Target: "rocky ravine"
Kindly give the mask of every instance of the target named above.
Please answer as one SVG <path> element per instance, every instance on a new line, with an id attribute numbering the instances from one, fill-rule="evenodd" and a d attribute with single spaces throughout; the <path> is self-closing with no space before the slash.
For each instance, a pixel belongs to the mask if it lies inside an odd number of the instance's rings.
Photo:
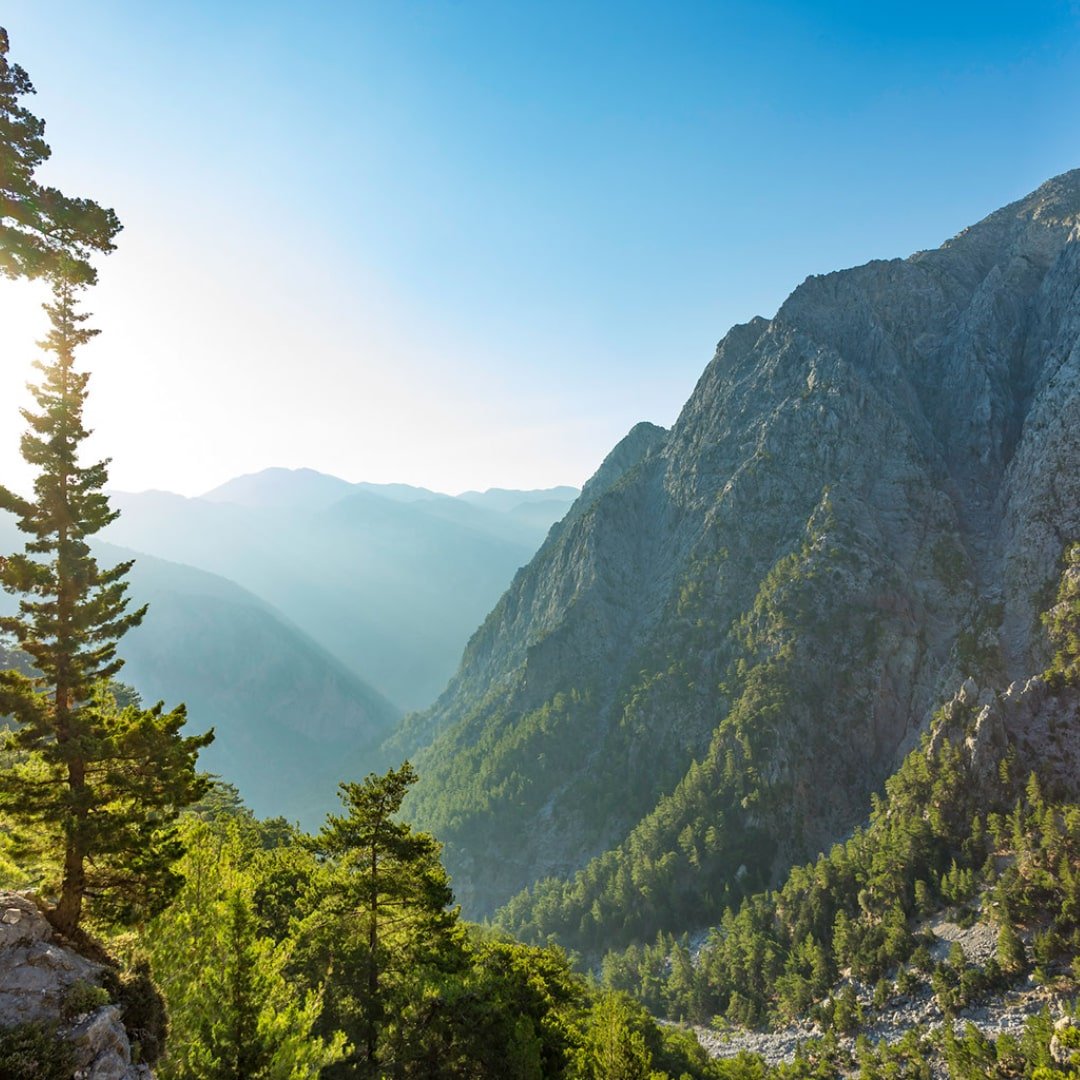
<path id="1" fill-rule="evenodd" d="M 1029 1017 L 1049 1008 L 1051 1014 L 1064 1011 L 1069 1003 L 1045 988 L 1030 986 L 1009 993 L 988 1003 L 969 1006 L 959 1011 L 952 1021 L 957 1035 L 962 1036 L 967 1024 L 973 1024 L 985 1037 L 994 1038 L 1005 1033 L 1019 1039 Z M 691 1029 L 711 1057 L 731 1058 L 743 1053 L 756 1054 L 772 1065 L 792 1062 L 800 1046 L 823 1035 L 821 1028 L 810 1023 L 787 1026 L 770 1032 L 755 1032 L 736 1029 L 725 1030 L 697 1027 Z M 858 986 L 857 995 L 869 1019 L 860 1032 L 873 1043 L 894 1043 L 914 1027 L 933 1032 L 947 1023 L 927 984 L 923 983 L 915 993 L 880 1010 L 870 1008 L 872 995 L 869 988 Z M 840 1044 L 851 1053 L 857 1044 L 854 1035 L 840 1038 Z"/>
<path id="2" fill-rule="evenodd" d="M 671 432 L 640 424 L 614 452 L 471 640 L 457 675 L 432 710 L 411 723 L 421 780 L 409 806 L 416 822 L 440 836 L 458 895 L 470 915 L 486 914 L 545 874 L 566 878 L 586 865 L 597 895 L 626 894 L 613 875 L 670 857 L 681 890 L 669 930 L 708 923 L 737 869 L 751 888 L 775 879 L 792 861 L 812 856 L 863 817 L 869 796 L 913 744 L 935 706 L 968 676 L 1001 685 L 1042 667 L 1041 611 L 1065 541 L 1080 532 L 1080 176 L 1080 170 L 1055 179 L 932 251 L 808 279 L 770 320 L 756 319 L 727 333 Z M 559 919 L 602 947 L 623 918 L 565 894 Z M 525 898 L 516 905 L 515 929 L 551 930 Z M 687 852 L 697 822 L 718 822 L 710 850 Z M 692 815 L 664 797 L 679 786 Z"/>
<path id="3" fill-rule="evenodd" d="M 969 1023 L 991 1039 L 1006 1033 L 1019 1040 L 1029 1017 L 1048 1009 L 1052 1015 L 1065 1013 L 1071 1003 L 1067 998 L 1031 980 L 984 1003 L 970 1005 L 958 1011 L 951 1021 L 956 1034 L 961 1037 Z M 866 1019 L 859 1033 L 874 1043 L 895 1043 L 914 1027 L 932 1033 L 949 1022 L 938 1005 L 928 980 L 920 976 L 914 989 L 908 994 L 893 997 L 884 1007 L 873 1007 L 873 988 L 857 982 L 852 984 Z M 800 1046 L 825 1034 L 817 1024 L 805 1022 L 763 1032 L 699 1027 L 691 1029 L 711 1057 L 730 1058 L 745 1052 L 758 1055 L 771 1065 L 792 1062 Z M 936 960 L 944 959 L 953 943 L 960 944 L 967 962 L 981 966 L 996 954 L 997 929 L 981 921 L 964 928 L 938 915 L 922 928 L 936 938 L 931 952 Z M 855 1052 L 855 1036 L 842 1036 L 839 1043 L 849 1052 Z M 944 1078 L 948 1075 L 943 1063 L 938 1060 L 934 1074 Z"/>
<path id="4" fill-rule="evenodd" d="M 132 1047 L 117 1005 L 100 1001 L 105 995 L 99 990 L 106 969 L 58 941 L 46 919 L 31 899 L 19 893 L 0 892 L 0 1029 L 30 1023 L 59 1024 L 58 1035 L 69 1042 L 74 1050 L 75 1080 L 152 1080 L 153 1074 L 147 1066 L 132 1064 Z"/>

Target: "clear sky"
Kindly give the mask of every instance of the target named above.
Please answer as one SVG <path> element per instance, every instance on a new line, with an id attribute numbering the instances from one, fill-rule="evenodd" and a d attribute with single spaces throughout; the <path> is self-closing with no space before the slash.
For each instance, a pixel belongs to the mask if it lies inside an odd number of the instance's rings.
<path id="1" fill-rule="evenodd" d="M 88 303 L 103 334 L 87 350 L 96 452 L 113 456 L 113 486 L 199 493 L 234 475 L 272 465 L 312 467 L 354 480 L 411 482 L 443 490 L 580 484 L 627 429 L 642 418 L 670 425 L 729 325 L 773 311 L 804 276 L 929 247 L 1056 174 L 1080 165 L 1080 6 L 1075 2 L 659 2 L 404 0 L 281 3 L 270 0 L 3 0 L 0 21 L 11 34 L 11 57 L 30 72 L 54 154 L 45 178 L 68 192 L 115 206 L 126 227 Z M 22 487 L 17 412 L 42 324 L 38 288 L 0 281 L 0 481 Z"/>

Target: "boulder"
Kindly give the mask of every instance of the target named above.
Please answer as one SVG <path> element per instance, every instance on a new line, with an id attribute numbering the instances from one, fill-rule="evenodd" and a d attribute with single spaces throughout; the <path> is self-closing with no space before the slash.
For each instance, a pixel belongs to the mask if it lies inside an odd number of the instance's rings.
<path id="1" fill-rule="evenodd" d="M 0 892 L 0 1030 L 31 1023 L 57 1024 L 57 1036 L 72 1043 L 76 1067 L 72 1080 L 152 1080 L 153 1074 L 147 1066 L 133 1064 L 130 1040 L 122 1022 L 119 1008 L 108 1000 L 102 985 L 106 969 L 100 964 L 79 954 L 66 942 L 59 939 L 33 899 L 24 893 Z M 4 1074 L 4 1063 L 0 1060 L 0 1075 Z"/>

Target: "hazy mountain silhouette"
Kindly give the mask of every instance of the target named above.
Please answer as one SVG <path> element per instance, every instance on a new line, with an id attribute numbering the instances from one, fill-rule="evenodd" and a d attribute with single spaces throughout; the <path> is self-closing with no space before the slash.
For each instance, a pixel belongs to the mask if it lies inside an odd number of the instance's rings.
<path id="1" fill-rule="evenodd" d="M 471 633 L 572 502 L 577 490 L 471 492 L 457 498 L 406 485 L 355 484 L 311 470 L 270 469 L 229 481 L 198 499 L 163 492 L 115 493 L 110 498 L 122 514 L 104 535 L 110 542 L 229 578 L 273 605 L 368 684 L 403 708 L 421 707 L 433 700 L 453 673 Z"/>

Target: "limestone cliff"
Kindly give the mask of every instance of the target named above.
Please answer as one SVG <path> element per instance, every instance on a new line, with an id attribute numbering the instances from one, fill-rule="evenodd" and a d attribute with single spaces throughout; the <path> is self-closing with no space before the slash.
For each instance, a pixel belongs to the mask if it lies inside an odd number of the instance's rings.
<path id="1" fill-rule="evenodd" d="M 767 882 L 794 859 L 806 858 L 862 817 L 867 801 L 942 702 L 970 675 L 981 685 L 1006 683 L 1040 668 L 1045 648 L 1037 615 L 1058 575 L 1062 544 L 1080 532 L 1080 180 L 1080 171 L 1063 175 L 933 250 L 806 280 L 770 320 L 756 319 L 727 333 L 670 433 L 639 427 L 610 459 L 475 635 L 448 690 L 412 730 L 431 742 L 418 758 L 422 778 L 410 811 L 443 839 L 456 890 L 471 914 L 490 913 L 519 890 L 550 874 L 561 880 L 514 902 L 510 924 L 550 932 L 552 921 L 534 920 L 538 902 L 560 908 L 557 923 L 595 929 L 599 944 L 625 936 L 634 904 L 656 911 L 637 930 L 705 924 L 734 890 Z"/>

